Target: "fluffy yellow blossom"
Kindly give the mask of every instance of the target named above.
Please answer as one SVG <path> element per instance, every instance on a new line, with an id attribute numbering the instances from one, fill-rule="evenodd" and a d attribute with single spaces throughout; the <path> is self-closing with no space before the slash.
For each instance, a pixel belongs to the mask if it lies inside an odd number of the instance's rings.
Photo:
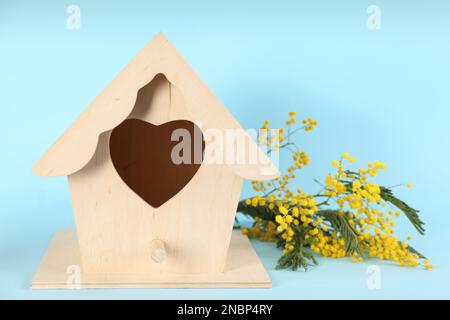
<path id="1" fill-rule="evenodd" d="M 284 206 L 279 206 L 279 212 L 283 214 L 284 215 L 285 215 L 289 212 L 288 211 Z"/>
<path id="2" fill-rule="evenodd" d="M 396 220 L 405 207 L 393 208 L 401 202 L 391 200 L 393 196 L 389 188 L 385 188 L 374 182 L 380 171 L 386 169 L 386 164 L 379 161 L 370 162 L 360 168 L 352 168 L 355 158 L 347 152 L 342 153 L 340 158 L 331 162 L 332 172 L 325 176 L 325 180 L 317 181 L 323 190 L 310 195 L 297 186 L 291 188 L 296 177 L 297 171 L 310 163 L 310 157 L 292 142 L 292 132 L 299 131 L 294 128 L 297 123 L 296 112 L 291 111 L 285 125 L 289 127 L 278 130 L 275 137 L 269 134 L 269 120 L 263 123 L 258 140 L 271 151 L 285 148 L 292 152 L 292 163 L 281 177 L 268 181 L 252 181 L 252 187 L 256 195 L 240 202 L 240 211 L 253 215 L 255 221 L 252 227 L 241 229 L 245 234 L 266 241 L 276 241 L 281 247 L 283 254 L 278 266 L 295 268 L 306 265 L 305 259 L 313 259 L 310 254 L 320 255 L 331 258 L 349 257 L 357 263 L 370 258 L 393 261 L 401 266 L 415 267 L 421 265 L 428 270 L 434 269 L 432 265 L 412 248 L 410 242 L 413 237 L 409 236 L 404 240 L 395 235 Z M 318 123 L 310 117 L 301 121 L 302 129 L 310 132 Z M 414 226 L 420 231 L 423 223 L 419 220 Z M 413 186 L 407 183 L 408 188 Z"/>

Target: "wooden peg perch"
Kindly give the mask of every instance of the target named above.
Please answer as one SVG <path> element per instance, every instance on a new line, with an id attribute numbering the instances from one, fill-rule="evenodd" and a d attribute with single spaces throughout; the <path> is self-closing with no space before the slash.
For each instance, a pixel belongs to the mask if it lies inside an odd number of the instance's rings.
<path id="1" fill-rule="evenodd" d="M 156 263 L 160 263 L 164 261 L 167 255 L 164 242 L 161 240 L 157 239 L 153 239 L 150 243 L 150 248 L 151 256 L 152 260 L 156 262 Z"/>

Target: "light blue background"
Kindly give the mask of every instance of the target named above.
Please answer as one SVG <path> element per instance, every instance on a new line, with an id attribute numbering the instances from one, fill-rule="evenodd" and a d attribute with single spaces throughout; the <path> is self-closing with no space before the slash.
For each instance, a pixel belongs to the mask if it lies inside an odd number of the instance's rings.
<path id="1" fill-rule="evenodd" d="M 378 0 L 330 1 L 161 1 L 74 1 L 81 9 L 81 30 L 67 30 L 66 23 L 68 1 L 0 1 L 0 140 L 0 298 L 262 298 L 308 299 L 313 298 L 450 298 L 450 235 L 449 187 L 450 125 L 450 5 L 448 1 Z M 258 127 L 266 117 L 281 125 L 287 111 L 295 109 L 302 115 L 317 118 L 320 126 L 312 134 L 299 136 L 299 141 L 312 158 L 312 164 L 301 173 L 301 185 L 305 191 L 317 191 L 313 177 L 322 178 L 329 171 L 329 162 L 347 150 L 361 163 L 379 159 L 387 163 L 389 170 L 379 179 L 383 184 L 414 183 L 413 190 L 398 189 L 396 193 L 420 210 L 428 231 L 425 237 L 418 236 L 404 219 L 399 224 L 399 235 L 414 235 L 413 245 L 428 256 L 437 268 L 433 271 L 402 268 L 377 261 L 356 264 L 346 260 L 319 259 L 320 265 L 307 272 L 274 271 L 279 252 L 272 245 L 253 242 L 273 281 L 273 289 L 209 290 L 135 290 L 31 291 L 28 285 L 53 234 L 58 228 L 74 226 L 66 178 L 44 178 L 31 175 L 31 166 L 65 129 L 152 37 L 157 31 L 162 31 L 245 128 Z M 382 286 L 381 290 L 367 290 L 367 266 L 375 263 L 381 266 Z M 377 4 L 382 11 L 382 30 L 367 30 L 367 6 Z M 243 193 L 250 195 L 248 185 Z"/>

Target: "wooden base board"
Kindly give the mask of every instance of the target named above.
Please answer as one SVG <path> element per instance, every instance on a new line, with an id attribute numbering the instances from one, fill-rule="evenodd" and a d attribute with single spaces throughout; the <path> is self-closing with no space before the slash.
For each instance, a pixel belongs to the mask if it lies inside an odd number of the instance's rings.
<path id="1" fill-rule="evenodd" d="M 75 230 L 65 229 L 57 232 L 44 257 L 32 281 L 31 288 L 36 289 L 61 289 L 84 288 L 266 288 L 271 287 L 271 281 L 248 238 L 239 231 L 234 229 L 232 236 L 225 271 L 219 274 L 111 274 L 107 275 L 101 274 L 85 274 L 81 271 L 79 278 L 73 273 L 80 269 L 80 257 L 76 234 Z"/>

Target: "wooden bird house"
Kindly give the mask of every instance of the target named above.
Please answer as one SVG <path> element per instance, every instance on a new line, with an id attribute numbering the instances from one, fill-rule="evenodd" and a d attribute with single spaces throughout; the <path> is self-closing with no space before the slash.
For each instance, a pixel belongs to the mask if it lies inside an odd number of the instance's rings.
<path id="1" fill-rule="evenodd" d="M 67 283 L 67 267 L 75 265 L 81 268 L 81 287 L 232 287 L 270 286 L 270 280 L 247 238 L 233 230 L 234 219 L 244 179 L 265 180 L 278 176 L 278 170 L 222 104 L 210 91 L 164 36 L 161 32 L 141 50 L 137 55 L 64 133 L 33 167 L 35 173 L 42 176 L 68 176 L 77 232 L 68 229 L 57 233 L 32 283 L 35 288 L 65 287 Z M 211 137 L 227 137 L 229 132 L 239 132 L 246 138 L 245 155 L 256 155 L 257 161 L 250 161 L 248 156 L 239 162 L 231 156 L 239 147 L 237 142 L 216 144 Z M 222 152 L 222 161 L 206 161 L 207 157 L 211 157 L 212 145 Z M 178 148 L 183 134 L 187 134 L 182 149 Z M 174 152 L 182 159 L 191 161 L 173 161 Z"/>

